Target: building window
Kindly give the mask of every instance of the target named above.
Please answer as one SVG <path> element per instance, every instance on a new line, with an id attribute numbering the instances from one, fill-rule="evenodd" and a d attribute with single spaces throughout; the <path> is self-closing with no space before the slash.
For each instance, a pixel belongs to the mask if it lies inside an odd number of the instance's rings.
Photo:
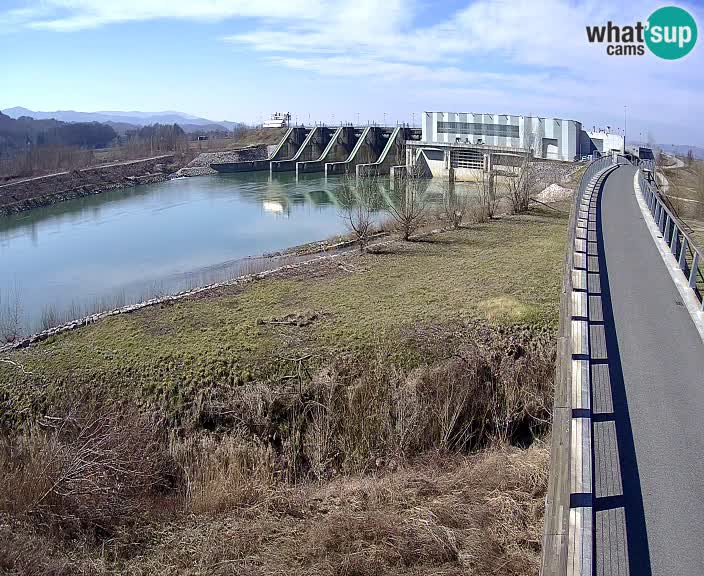
<path id="1" fill-rule="evenodd" d="M 491 137 L 493 136 L 515 138 L 519 138 L 519 127 L 514 125 L 489 124 L 481 123 L 451 122 L 438 121 L 437 126 L 437 132 L 443 134 L 460 134 Z"/>

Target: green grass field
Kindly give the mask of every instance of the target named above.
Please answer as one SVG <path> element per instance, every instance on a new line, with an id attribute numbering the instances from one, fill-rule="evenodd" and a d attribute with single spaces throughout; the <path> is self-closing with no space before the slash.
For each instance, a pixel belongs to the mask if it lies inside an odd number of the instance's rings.
<path id="1" fill-rule="evenodd" d="M 370 255 L 353 254 L 203 295 L 110 318 L 5 356 L 20 366 L 0 362 L 0 400 L 4 419 L 64 397 L 67 389 L 99 391 L 111 398 L 159 403 L 176 415 L 211 389 L 253 381 L 277 381 L 296 368 L 296 358 L 307 357 L 306 363 L 316 366 L 331 357 L 349 352 L 361 354 L 381 346 L 389 353 L 412 362 L 414 351 L 408 344 L 407 333 L 428 326 L 477 320 L 500 324 L 556 327 L 568 208 L 564 203 L 560 211 L 541 208 L 522 216 L 506 217 L 484 224 L 432 235 L 418 242 L 389 242 Z"/>

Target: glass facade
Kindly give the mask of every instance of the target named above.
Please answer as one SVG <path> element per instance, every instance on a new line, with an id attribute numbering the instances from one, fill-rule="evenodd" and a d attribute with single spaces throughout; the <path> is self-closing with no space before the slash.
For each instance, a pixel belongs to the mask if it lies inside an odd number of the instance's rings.
<path id="1" fill-rule="evenodd" d="M 481 136 L 490 137 L 495 136 L 502 137 L 519 138 L 519 127 L 514 125 L 489 124 L 481 123 L 451 122 L 437 121 L 437 132 L 441 134 L 457 134 Z"/>

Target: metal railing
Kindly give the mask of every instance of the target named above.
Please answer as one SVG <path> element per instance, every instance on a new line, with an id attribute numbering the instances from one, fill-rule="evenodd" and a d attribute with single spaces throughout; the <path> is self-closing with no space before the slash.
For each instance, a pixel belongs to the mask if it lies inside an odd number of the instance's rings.
<path id="1" fill-rule="evenodd" d="M 704 253 L 698 246 L 686 230 L 687 227 L 670 208 L 661 193 L 655 180 L 654 162 L 650 160 L 641 160 L 638 164 L 639 169 L 638 178 L 639 185 L 644 199 L 666 244 L 675 258 L 691 289 L 704 311 Z"/>
<path id="2" fill-rule="evenodd" d="M 587 187 L 595 175 L 615 163 L 614 158 L 610 155 L 596 159 L 590 163 L 581 178 L 577 196 L 578 196 L 577 201 L 580 201 Z"/>

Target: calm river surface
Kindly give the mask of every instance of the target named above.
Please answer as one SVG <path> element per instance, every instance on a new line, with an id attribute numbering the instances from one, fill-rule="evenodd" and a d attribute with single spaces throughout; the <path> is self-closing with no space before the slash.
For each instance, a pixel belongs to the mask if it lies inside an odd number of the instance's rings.
<path id="1" fill-rule="evenodd" d="M 242 259 L 333 236 L 347 231 L 333 199 L 339 179 L 315 175 L 296 181 L 295 175 L 286 173 L 271 176 L 266 172 L 192 177 L 108 192 L 0 218 L 0 321 L 19 317 L 23 333 L 40 330 L 45 325 L 80 317 L 86 314 L 233 277 L 259 266 Z"/>

